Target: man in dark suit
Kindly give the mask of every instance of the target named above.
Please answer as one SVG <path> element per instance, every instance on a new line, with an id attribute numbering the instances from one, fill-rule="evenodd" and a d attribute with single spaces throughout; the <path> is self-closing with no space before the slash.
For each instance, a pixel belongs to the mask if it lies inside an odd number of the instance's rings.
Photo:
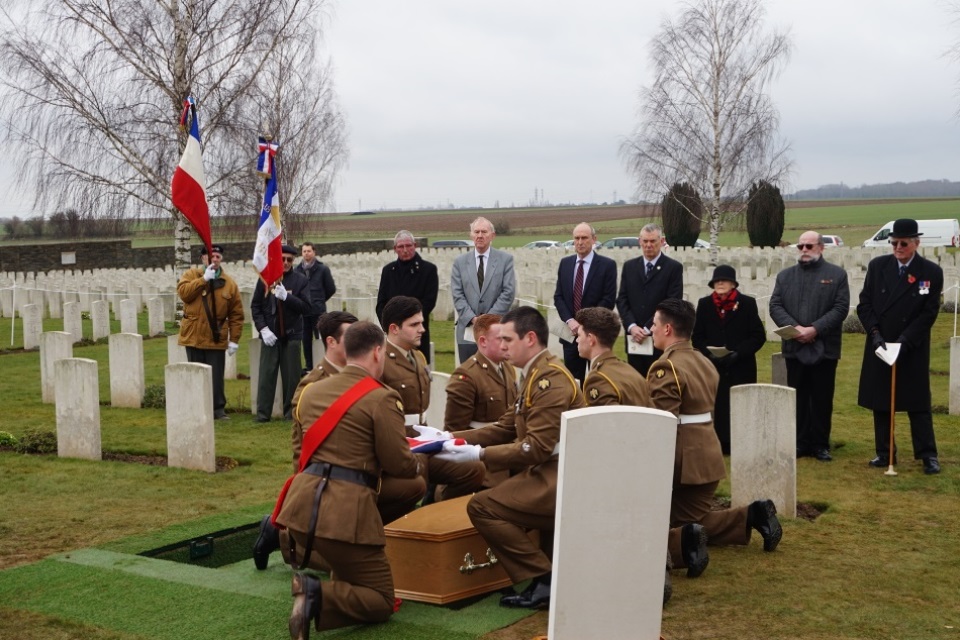
<path id="1" fill-rule="evenodd" d="M 896 387 L 895 410 L 909 412 L 914 458 L 923 460 L 924 474 L 938 474 L 940 470 L 931 414 L 930 370 L 930 333 L 939 311 L 944 274 L 939 266 L 916 253 L 920 242 L 917 221 L 910 219 L 895 220 L 890 236 L 893 254 L 874 258 L 869 264 L 857 311 L 860 320 L 867 333 L 859 386 L 858 405 L 873 410 L 876 450 L 877 456 L 868 463 L 871 467 L 886 468 L 896 457 L 896 450 L 890 452 L 891 367 L 875 355 L 876 348 L 886 348 L 886 341 L 901 343 L 900 352 L 896 364 Z"/>
<path id="2" fill-rule="evenodd" d="M 642 256 L 628 261 L 623 266 L 617 302 L 617 308 L 623 324 L 631 339 L 638 343 L 650 340 L 651 330 L 656 305 L 663 300 L 671 298 L 683 299 L 683 274 L 682 265 L 662 253 L 663 238 L 661 226 L 651 223 L 642 228 L 639 237 Z M 645 377 L 651 365 L 663 352 L 655 348 L 652 355 L 628 355 L 628 362 Z"/>
<path id="3" fill-rule="evenodd" d="M 388 301 L 395 296 L 408 296 L 416 298 L 421 302 L 423 317 L 423 334 L 421 343 L 417 348 L 426 358 L 427 363 L 430 364 L 430 344 L 429 317 L 436 305 L 438 293 L 438 274 L 436 265 L 423 259 L 417 251 L 416 241 L 410 231 L 402 230 L 395 235 L 394 246 L 398 259 L 385 265 L 382 270 L 376 305 L 376 314 L 381 323 L 383 310 Z"/>
<path id="4" fill-rule="evenodd" d="M 573 238 L 576 255 L 565 257 L 560 261 L 554 299 L 554 304 L 561 318 L 576 336 L 579 324 L 574 317 L 581 308 L 600 307 L 613 310 L 616 298 L 616 262 L 595 252 L 596 232 L 589 224 L 582 222 L 573 229 Z M 575 341 L 561 340 L 564 354 L 564 364 L 577 380 L 582 383 L 585 378 L 587 363 L 580 355 Z"/>
<path id="5" fill-rule="evenodd" d="M 493 224 L 485 218 L 479 217 L 470 225 L 471 237 L 476 248 L 455 258 L 451 273 L 451 292 L 457 316 L 456 339 L 460 363 L 464 362 L 477 351 L 477 343 L 468 341 L 463 337 L 476 316 L 484 313 L 503 314 L 509 310 L 513 302 L 516 289 L 513 255 L 494 249 L 492 243 L 496 234 Z"/>

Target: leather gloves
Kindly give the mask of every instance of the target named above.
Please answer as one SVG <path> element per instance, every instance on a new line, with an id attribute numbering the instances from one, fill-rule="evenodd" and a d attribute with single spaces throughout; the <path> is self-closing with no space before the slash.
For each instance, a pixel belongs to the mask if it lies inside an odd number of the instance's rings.
<path id="1" fill-rule="evenodd" d="M 457 463 L 466 462 L 478 461 L 482 446 L 466 444 L 462 445 L 457 445 L 450 441 L 443 443 L 443 451 L 433 455 L 438 459 Z"/>
<path id="2" fill-rule="evenodd" d="M 282 283 L 278 283 L 274 289 L 274 294 L 280 301 L 284 301 L 287 297 L 288 293 Z"/>
<path id="3" fill-rule="evenodd" d="M 271 347 L 275 345 L 277 341 L 277 337 L 269 328 L 265 327 L 260 330 L 260 335 L 261 339 L 266 345 Z"/>
<path id="4" fill-rule="evenodd" d="M 234 342 L 228 342 L 228 346 L 226 352 L 227 355 L 232 357 L 236 354 L 239 348 L 238 344 Z"/>
<path id="5" fill-rule="evenodd" d="M 216 277 L 217 268 L 213 264 L 208 265 L 203 274 L 203 279 L 206 281 L 210 281 L 215 279 Z"/>
<path id="6" fill-rule="evenodd" d="M 874 349 L 881 348 L 886 349 L 886 344 L 883 338 L 878 329 L 872 329 L 870 336 L 872 346 Z"/>

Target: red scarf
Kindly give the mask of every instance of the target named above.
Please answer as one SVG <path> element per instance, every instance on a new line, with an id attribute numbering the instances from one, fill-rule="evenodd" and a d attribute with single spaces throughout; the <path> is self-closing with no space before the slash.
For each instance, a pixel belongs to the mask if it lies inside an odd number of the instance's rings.
<path id="1" fill-rule="evenodd" d="M 715 291 L 712 295 L 712 299 L 718 315 L 722 322 L 727 321 L 727 314 L 738 309 L 739 302 L 737 301 L 738 295 L 738 290 L 734 287 L 725 298 L 721 298 Z"/>

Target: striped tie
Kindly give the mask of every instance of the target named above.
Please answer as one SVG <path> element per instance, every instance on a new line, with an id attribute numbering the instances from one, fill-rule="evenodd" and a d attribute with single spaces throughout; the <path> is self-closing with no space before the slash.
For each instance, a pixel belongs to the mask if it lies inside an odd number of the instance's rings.
<path id="1" fill-rule="evenodd" d="M 584 262 L 582 259 L 578 261 L 578 266 L 575 278 L 573 296 L 573 311 L 575 315 L 581 308 L 584 279 Z"/>

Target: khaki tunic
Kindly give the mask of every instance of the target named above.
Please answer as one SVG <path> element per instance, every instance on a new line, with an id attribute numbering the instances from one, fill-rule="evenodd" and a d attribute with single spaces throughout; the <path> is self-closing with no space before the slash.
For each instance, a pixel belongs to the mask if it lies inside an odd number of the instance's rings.
<path id="1" fill-rule="evenodd" d="M 604 406 L 613 405 L 647 407 L 652 407 L 647 381 L 629 364 L 621 360 L 610 350 L 595 358 L 585 378 L 584 385 L 584 399 L 588 406 Z"/>
<path id="2" fill-rule="evenodd" d="M 303 424 L 299 415 L 299 400 L 303 391 L 308 385 L 330 377 L 340 372 L 337 367 L 324 358 L 321 363 L 303 377 L 296 388 L 292 401 L 294 419 L 291 438 L 292 442 L 293 462 L 294 471 L 297 472 L 303 437 L 303 434 L 313 423 Z"/>
<path id="3" fill-rule="evenodd" d="M 474 525 L 496 554 L 508 574 L 515 583 L 550 571 L 551 563 L 547 554 L 528 538 L 526 531 L 532 528 L 548 531 L 543 540 L 552 539 L 556 506 L 558 459 L 555 452 L 559 439 L 561 414 L 565 411 L 584 407 L 583 397 L 575 381 L 560 360 L 544 350 L 530 362 L 514 409 L 506 412 L 496 423 L 486 427 L 456 432 L 455 436 L 484 447 L 484 461 L 490 471 L 506 469 L 513 471 L 513 475 L 493 488 L 475 495 L 468 505 L 468 512 Z"/>
<path id="4" fill-rule="evenodd" d="M 683 524 L 700 523 L 706 531 L 709 543 L 714 545 L 745 544 L 749 541 L 750 532 L 747 526 L 747 507 L 712 512 L 713 497 L 718 483 L 726 474 L 721 447 L 713 426 L 712 417 L 708 415 L 705 422 L 678 424 L 670 521 L 669 549 L 676 569 L 685 566 L 681 551 L 680 533 Z M 647 376 L 653 407 L 681 416 L 711 414 L 714 406 L 719 379 L 716 369 L 704 355 L 693 348 L 689 340 L 670 345 L 651 367 Z"/>
<path id="5" fill-rule="evenodd" d="M 178 344 L 182 346 L 214 350 L 226 350 L 229 341 L 239 344 L 244 322 L 244 315 L 241 297 L 236 282 L 221 269 L 221 278 L 225 285 L 212 291 L 214 302 L 210 303 L 210 285 L 203 278 L 204 269 L 191 269 L 182 276 L 178 283 L 177 292 L 184 304 L 184 313 L 179 333 Z M 220 332 L 220 340 L 215 343 L 204 305 L 204 299 L 209 302 L 211 313 L 215 311 L 215 315 Z"/>
<path id="6" fill-rule="evenodd" d="M 477 353 L 456 369 L 451 376 L 446 388 L 447 398 L 444 423 L 446 429 L 451 431 L 470 428 L 472 423 L 493 423 L 515 405 L 517 394 L 517 380 L 515 368 L 507 362 L 502 363 L 502 375 L 498 373 L 497 366 L 482 354 Z"/>
<path id="7" fill-rule="evenodd" d="M 409 351 L 417 361 L 416 365 L 410 362 L 405 352 L 388 340 L 386 344 L 386 360 L 382 379 L 385 384 L 398 392 L 404 405 L 404 411 L 408 414 L 419 414 L 420 418 L 416 424 L 426 424 L 424 414 L 429 406 L 430 396 L 430 376 L 425 357 L 421 352 L 415 349 Z"/>

